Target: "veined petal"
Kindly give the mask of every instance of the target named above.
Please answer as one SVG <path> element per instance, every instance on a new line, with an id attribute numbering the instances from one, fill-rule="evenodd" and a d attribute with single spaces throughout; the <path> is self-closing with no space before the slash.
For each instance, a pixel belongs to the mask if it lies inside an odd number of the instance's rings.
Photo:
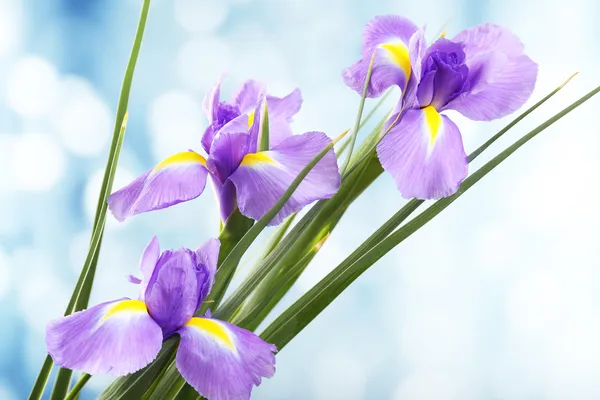
<path id="1" fill-rule="evenodd" d="M 406 198 L 437 199 L 454 194 L 467 175 L 467 158 L 464 150 L 460 133 L 455 124 L 445 116 L 439 114 L 433 107 L 429 106 L 424 109 L 413 109 L 407 111 L 400 122 L 394 126 L 378 145 L 377 150 L 380 161 L 385 170 L 389 172 L 395 181 L 400 192 Z"/>
<path id="2" fill-rule="evenodd" d="M 253 111 L 260 100 L 264 95 L 266 91 L 266 86 L 262 83 L 253 80 L 249 80 L 244 82 L 241 87 L 238 91 L 233 97 L 233 103 L 237 105 L 241 113 L 245 114 L 249 113 Z"/>
<path id="3" fill-rule="evenodd" d="M 201 289 L 200 285 L 208 278 L 208 270 L 197 263 L 197 254 L 189 249 L 181 248 L 176 250 L 168 250 L 162 253 L 156 265 L 155 270 L 147 286 L 144 298 L 151 316 L 162 329 L 165 338 L 173 333 L 194 315 L 197 310 Z"/>
<path id="4" fill-rule="evenodd" d="M 249 133 L 228 133 L 220 132 L 215 138 L 212 144 L 209 156 L 207 162 L 207 166 L 213 175 L 217 177 L 222 185 L 236 169 L 241 162 L 243 158 L 248 152 L 250 137 Z"/>
<path id="5" fill-rule="evenodd" d="M 132 216 L 145 212 L 161 209 L 196 198 L 203 192 L 206 182 L 207 172 L 205 159 L 200 155 L 191 151 L 176 154 L 166 159 L 125 187 L 111 194 L 108 199 L 109 208 L 117 220 L 122 221 Z"/>
<path id="6" fill-rule="evenodd" d="M 252 388 L 259 385 L 263 377 L 269 378 L 273 376 L 275 371 L 275 357 L 276 347 L 265 342 L 253 333 L 225 322 L 207 318 L 192 318 L 179 332 L 181 338 L 176 357 L 176 365 L 181 374 L 190 385 L 203 396 L 210 400 L 249 400 Z"/>
<path id="7" fill-rule="evenodd" d="M 242 214 L 256 220 L 260 219 L 279 199 L 302 170 L 331 140 L 322 132 L 310 132 L 300 135 L 292 136 L 270 150 L 265 152 L 247 154 L 238 168 L 229 179 L 236 185 L 238 206 Z M 335 155 L 332 149 L 327 153 L 311 171 L 296 190 L 283 208 L 268 225 L 276 225 L 282 222 L 284 218 L 316 200 L 331 197 L 338 190 L 340 183 L 340 176 Z"/>
<path id="8" fill-rule="evenodd" d="M 163 339 L 161 329 L 148 314 L 145 304 L 138 300 L 123 299 L 101 304 L 51 322 L 47 325 L 46 336 L 47 349 L 56 364 L 62 367 L 85 372 L 92 375 L 108 373 L 114 376 L 120 376 L 135 372 L 148 364 L 158 355 Z"/>
<path id="9" fill-rule="evenodd" d="M 471 119 L 488 121 L 505 116 L 515 111 L 525 103 L 533 91 L 537 77 L 538 67 L 528 56 L 523 53 L 523 45 L 518 38 L 512 32 L 497 25 L 489 24 L 484 24 L 460 32 L 452 41 L 465 44 L 466 63 L 469 69 L 469 90 L 451 102 L 447 108 L 456 110 Z"/>
<path id="10" fill-rule="evenodd" d="M 220 87 L 222 83 L 223 77 L 221 77 L 218 82 L 214 85 L 204 98 L 203 103 L 203 108 L 206 115 L 210 124 L 217 119 L 218 106 L 220 101 Z"/>
<path id="11" fill-rule="evenodd" d="M 198 275 L 198 286 L 200 293 L 196 311 L 199 309 L 201 304 L 210 292 L 214 282 L 217 269 L 217 265 L 220 248 L 220 241 L 217 239 L 209 239 L 196 250 Z"/>
<path id="12" fill-rule="evenodd" d="M 292 121 L 293 116 L 299 112 L 303 101 L 301 93 L 299 89 L 296 89 L 283 98 L 271 96 L 266 96 L 268 106 L 269 118 L 269 140 L 270 148 L 275 147 L 287 138 L 293 135 L 293 132 L 290 125 Z"/>
<path id="13" fill-rule="evenodd" d="M 363 40 L 362 59 L 344 71 L 343 76 L 345 83 L 358 93 L 362 93 L 372 55 L 375 51 L 375 58 L 370 81 L 367 91 L 367 97 L 379 97 L 385 90 L 394 85 L 398 86 L 404 91 L 411 74 L 411 59 L 409 49 L 409 43 L 412 36 L 418 29 L 412 22 L 405 18 L 395 15 L 377 16 L 368 23 L 363 33 Z"/>

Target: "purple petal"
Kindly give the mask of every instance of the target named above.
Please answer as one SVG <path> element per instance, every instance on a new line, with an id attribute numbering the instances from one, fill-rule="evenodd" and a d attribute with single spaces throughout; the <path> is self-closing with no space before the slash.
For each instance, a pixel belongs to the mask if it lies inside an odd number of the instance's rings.
<path id="1" fill-rule="evenodd" d="M 237 168 L 246 154 L 248 153 L 248 148 L 250 139 L 250 135 L 246 133 L 226 133 L 220 132 L 213 142 L 207 162 L 207 167 L 222 185 Z"/>
<path id="2" fill-rule="evenodd" d="M 217 119 L 217 108 L 219 104 L 220 100 L 220 87 L 223 81 L 223 77 L 221 77 L 218 82 L 214 85 L 204 98 L 203 103 L 203 108 L 206 115 L 210 124 Z"/>
<path id="3" fill-rule="evenodd" d="M 249 80 L 244 82 L 242 86 L 239 90 L 233 97 L 233 103 L 237 105 L 241 113 L 245 114 L 249 113 L 253 111 L 260 100 L 264 95 L 266 91 L 266 86 L 259 82 L 253 80 Z"/>
<path id="4" fill-rule="evenodd" d="M 290 137 L 269 151 L 246 155 L 237 170 L 229 179 L 236 185 L 238 206 L 242 214 L 256 220 L 260 219 L 279 199 L 305 166 L 322 150 L 330 143 L 330 139 L 322 132 L 311 132 Z M 330 150 L 311 171 L 296 190 L 283 208 L 268 225 L 276 225 L 282 222 L 285 217 L 300 210 L 307 205 L 316 200 L 330 197 L 337 192 L 340 184 L 340 176 L 334 151 Z"/>
<path id="5" fill-rule="evenodd" d="M 217 239 L 209 239 L 196 250 L 196 261 L 198 265 L 199 272 L 197 276 L 198 278 L 198 287 L 201 288 L 197 305 L 197 310 L 199 309 L 201 304 L 210 292 L 215 278 L 220 247 L 220 241 Z"/>
<path id="6" fill-rule="evenodd" d="M 445 116 L 439 115 L 432 106 L 424 109 L 413 109 L 406 112 L 402 119 L 382 140 L 377 148 L 379 158 L 384 169 L 390 173 L 395 181 L 400 192 L 406 198 L 437 199 L 454 194 L 467 175 L 468 167 L 460 133 L 455 124 Z"/>
<path id="7" fill-rule="evenodd" d="M 394 85 L 398 86 L 404 91 L 411 74 L 411 58 L 409 52 L 409 43 L 412 36 L 419 29 L 410 21 L 400 16 L 392 15 L 374 17 L 367 25 L 363 33 L 362 59 L 343 72 L 343 77 L 346 84 L 358 93 L 362 94 L 363 89 L 371 58 L 375 50 L 376 54 L 371 77 L 367 92 L 367 97 L 379 97 L 385 90 Z"/>
<path id="8" fill-rule="evenodd" d="M 491 120 L 505 116 L 519 109 L 529 98 L 534 88 L 538 70 L 537 65 L 527 56 L 523 52 L 523 45 L 518 38 L 510 31 L 499 26 L 491 24 L 484 24 L 461 32 L 452 40 L 465 45 L 466 61 L 469 71 L 469 84 L 470 90 L 454 100 L 448 107 L 458 111 L 467 117 L 474 120 Z"/>
<path id="9" fill-rule="evenodd" d="M 150 315 L 162 329 L 166 338 L 178 329 L 193 316 L 197 309 L 201 289 L 198 284 L 199 275 L 207 275 L 207 272 L 198 267 L 196 253 L 189 249 L 181 248 L 177 250 L 168 250 L 162 253 L 158 261 L 153 274 L 147 285 L 145 299 Z"/>
<path id="10" fill-rule="evenodd" d="M 150 363 L 157 355 L 161 347 L 163 338 L 160 327 L 150 317 L 143 302 L 136 300 L 122 299 L 101 304 L 51 322 L 47 325 L 46 336 L 47 349 L 56 364 L 62 367 L 85 372 L 92 375 L 108 373 L 114 376 L 120 376 L 135 372 Z"/>
<path id="11" fill-rule="evenodd" d="M 156 265 L 160 256 L 160 245 L 157 237 L 155 235 L 145 248 L 142 254 L 140 262 L 140 269 L 142 273 L 142 280 L 131 275 L 129 278 L 132 283 L 140 284 L 139 295 L 140 300 L 144 301 L 145 292 L 149 281 L 151 278 Z"/>
<path id="12" fill-rule="evenodd" d="M 253 333 L 225 322 L 206 318 L 192 318 L 179 332 L 181 338 L 176 358 L 176 366 L 183 377 L 200 394 L 210 400 L 249 400 L 253 386 L 259 386 L 263 377 L 270 378 L 275 374 L 275 357 L 276 347 L 265 342 Z"/>
<path id="13" fill-rule="evenodd" d="M 283 98 L 271 96 L 266 96 L 267 100 L 269 115 L 269 142 L 270 148 L 274 147 L 293 134 L 290 124 L 294 115 L 298 113 L 301 107 L 303 101 L 301 93 L 299 89 L 296 89 Z"/>
<path id="14" fill-rule="evenodd" d="M 204 158 L 195 152 L 189 151 L 174 155 L 164 160 L 153 169 L 146 172 L 127 186 L 110 195 L 108 199 L 109 208 L 117 220 L 122 221 L 132 216 L 145 212 L 161 209 L 196 198 L 203 192 L 206 183 L 207 171 Z"/>
<path id="15" fill-rule="evenodd" d="M 240 128 L 240 121 L 238 121 L 241 115 L 238 107 L 225 102 L 221 102 L 216 106 L 215 117 L 208 127 L 206 128 L 201 141 L 203 147 L 207 154 L 210 154 L 210 149 L 215 136 L 222 132 L 247 132 L 247 122 L 241 124 Z"/>

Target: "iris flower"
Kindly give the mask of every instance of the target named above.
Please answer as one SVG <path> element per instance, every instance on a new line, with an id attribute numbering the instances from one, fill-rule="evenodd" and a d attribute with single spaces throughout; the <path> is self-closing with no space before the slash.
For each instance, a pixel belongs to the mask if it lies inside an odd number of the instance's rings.
<path id="1" fill-rule="evenodd" d="M 323 132 L 310 132 L 293 136 L 290 126 L 291 118 L 299 111 L 302 100 L 299 90 L 295 90 L 286 97 L 280 98 L 266 95 L 264 86 L 254 81 L 247 81 L 230 101 L 220 101 L 220 81 L 204 99 L 204 108 L 209 120 L 209 125 L 201 140 L 202 146 L 207 154 L 207 158 L 192 150 L 176 154 L 164 160 L 125 187 L 112 194 L 108 200 L 109 207 L 114 216 L 121 221 L 136 214 L 164 208 L 196 198 L 203 192 L 208 175 L 212 180 L 220 203 L 221 219 L 225 222 L 237 206 L 243 215 L 256 220 L 261 218 L 279 199 L 300 172 L 331 141 Z M 270 225 L 277 225 L 287 216 L 298 211 L 315 200 L 331 197 L 339 188 L 340 176 L 335 155 L 332 149 L 314 167 Z M 267 102 L 269 115 L 269 151 L 258 151 L 261 112 L 263 102 Z"/>
<path id="2" fill-rule="evenodd" d="M 375 51 L 375 60 L 367 93 L 367 97 L 379 97 L 388 87 L 397 86 L 402 90 L 402 97 L 387 125 L 392 127 L 376 148 L 382 165 L 393 177 L 402 195 L 407 198 L 436 199 L 454 194 L 468 174 L 468 164 L 459 129 L 443 111 L 455 110 L 471 120 L 488 121 L 503 117 L 515 111 L 525 103 L 533 91 L 537 75 L 537 66 L 523 51 L 524 46 L 513 33 L 497 25 L 485 24 L 464 30 L 450 40 L 440 37 L 427 48 L 424 32 L 410 21 L 400 16 L 389 15 L 376 17 L 368 23 L 363 34 L 362 59 L 344 71 L 343 76 L 347 85 L 358 92 L 362 92 L 372 55 Z"/>
<path id="3" fill-rule="evenodd" d="M 253 385 L 259 385 L 262 377 L 272 377 L 275 371 L 275 346 L 265 342 L 253 333 L 225 322 L 205 317 L 194 317 L 211 289 L 214 281 L 220 242 L 215 239 L 209 240 L 195 251 L 183 248 L 161 252 L 155 236 L 146 247 L 141 258 L 140 267 L 143 278 L 130 277 L 131 281 L 140 285 L 139 300 L 125 298 L 103 303 L 49 323 L 46 334 L 47 350 L 57 365 L 74 370 L 80 370 L 93 375 L 106 373 L 116 376 L 130 374 L 148 365 L 157 355 L 164 339 L 176 334 L 180 337 L 176 358 L 177 368 L 186 381 L 202 395 L 210 400 L 224 400 L 249 399 Z"/>

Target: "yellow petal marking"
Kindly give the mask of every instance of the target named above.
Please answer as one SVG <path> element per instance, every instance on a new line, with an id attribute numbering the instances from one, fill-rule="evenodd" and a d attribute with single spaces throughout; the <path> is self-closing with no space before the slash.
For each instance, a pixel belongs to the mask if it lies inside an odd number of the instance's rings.
<path id="1" fill-rule="evenodd" d="M 137 300 L 124 300 L 117 303 L 110 308 L 104 315 L 102 319 L 105 320 L 119 313 L 124 312 L 132 312 L 136 313 L 141 312 L 147 313 L 147 308 L 144 302 Z"/>
<path id="2" fill-rule="evenodd" d="M 439 132 L 440 127 L 442 120 L 441 116 L 434 107 L 430 105 L 422 109 L 425 114 L 425 121 L 429 131 L 429 144 L 430 150 L 434 145 Z"/>
<path id="3" fill-rule="evenodd" d="M 241 163 L 243 165 L 249 166 L 251 167 L 257 164 L 261 164 L 261 163 L 265 164 L 278 165 L 278 162 L 271 158 L 268 154 L 268 152 L 260 152 L 256 153 L 250 153 L 245 155 Z"/>
<path id="4" fill-rule="evenodd" d="M 185 152 L 177 153 L 165 159 L 156 166 L 153 170 L 155 172 L 159 170 L 176 164 L 193 163 L 198 163 L 206 166 L 206 159 L 198 153 L 191 151 L 187 151 Z"/>
<path id="5" fill-rule="evenodd" d="M 377 46 L 382 49 L 386 50 L 388 56 L 392 62 L 402 69 L 405 75 L 407 80 L 410 76 L 411 72 L 411 66 L 409 53 L 408 49 L 404 43 L 400 42 L 393 42 L 389 43 L 384 43 Z"/>
<path id="6" fill-rule="evenodd" d="M 252 112 L 248 113 L 248 128 L 249 130 L 252 126 L 254 122 L 255 116 L 255 111 L 250 111 Z"/>
<path id="7" fill-rule="evenodd" d="M 210 319 L 206 318 L 191 318 L 186 324 L 186 325 L 200 330 L 208 334 L 212 337 L 220 342 L 230 349 L 234 351 L 235 347 L 228 332 L 220 323 Z"/>

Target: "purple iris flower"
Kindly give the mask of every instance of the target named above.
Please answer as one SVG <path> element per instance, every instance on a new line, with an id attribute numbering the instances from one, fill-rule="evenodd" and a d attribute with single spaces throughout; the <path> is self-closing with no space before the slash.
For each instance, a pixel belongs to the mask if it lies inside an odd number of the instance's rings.
<path id="1" fill-rule="evenodd" d="M 364 84 L 368 67 L 373 51 L 376 55 L 368 92 L 368 97 L 377 97 L 394 84 L 402 89 L 402 97 L 387 125 L 395 124 L 376 147 L 381 164 L 393 177 L 402 195 L 407 198 L 437 199 L 455 194 L 468 172 L 468 164 L 459 129 L 443 112 L 447 110 L 455 110 L 472 120 L 487 121 L 503 117 L 515 111 L 525 103 L 533 91 L 537 75 L 537 65 L 523 52 L 524 46 L 513 33 L 497 25 L 485 24 L 462 31 L 452 39 L 440 38 L 427 48 L 424 32 L 402 16 L 378 16 L 365 27 L 362 60 L 344 71 L 344 79 L 349 86 L 360 93 Z"/>
<path id="2" fill-rule="evenodd" d="M 302 101 L 299 89 L 282 98 L 266 95 L 264 86 L 254 81 L 247 81 L 230 101 L 220 101 L 220 81 L 204 99 L 204 108 L 209 120 L 209 125 L 204 133 L 201 143 L 208 156 L 207 158 L 193 151 L 182 152 L 169 157 L 125 187 L 112 194 L 108 200 L 109 207 L 114 216 L 120 221 L 137 214 L 163 208 L 198 197 L 204 190 L 207 177 L 211 177 L 219 200 L 222 220 L 226 221 L 237 206 L 243 215 L 256 220 L 261 218 L 279 199 L 300 172 L 331 141 L 323 132 L 310 132 L 294 136 L 290 127 L 291 118 L 299 111 Z M 315 200 L 331 197 L 339 188 L 340 176 L 335 155 L 332 149 L 312 170 L 269 225 L 277 225 L 287 216 L 298 211 Z M 268 105 L 269 117 L 269 150 L 257 152 L 262 105 L 265 101 Z"/>
<path id="3" fill-rule="evenodd" d="M 211 289 L 214 281 L 220 242 L 215 239 L 209 240 L 195 251 L 184 248 L 160 252 L 158 240 L 154 237 L 143 252 L 140 265 L 143 279 L 129 277 L 132 282 L 140 284 L 139 300 L 125 298 L 104 303 L 48 323 L 46 335 L 47 349 L 56 364 L 69 369 L 80 370 L 93 375 L 106 373 L 116 376 L 130 374 L 146 366 L 157 356 L 163 341 L 171 335 L 179 334 L 180 340 L 176 356 L 176 366 L 185 380 L 203 396 L 210 400 L 224 400 L 249 399 L 252 388 L 260 384 L 262 377 L 273 377 L 275 370 L 275 346 L 265 342 L 253 333 L 226 322 L 204 317 L 194 317 Z"/>

